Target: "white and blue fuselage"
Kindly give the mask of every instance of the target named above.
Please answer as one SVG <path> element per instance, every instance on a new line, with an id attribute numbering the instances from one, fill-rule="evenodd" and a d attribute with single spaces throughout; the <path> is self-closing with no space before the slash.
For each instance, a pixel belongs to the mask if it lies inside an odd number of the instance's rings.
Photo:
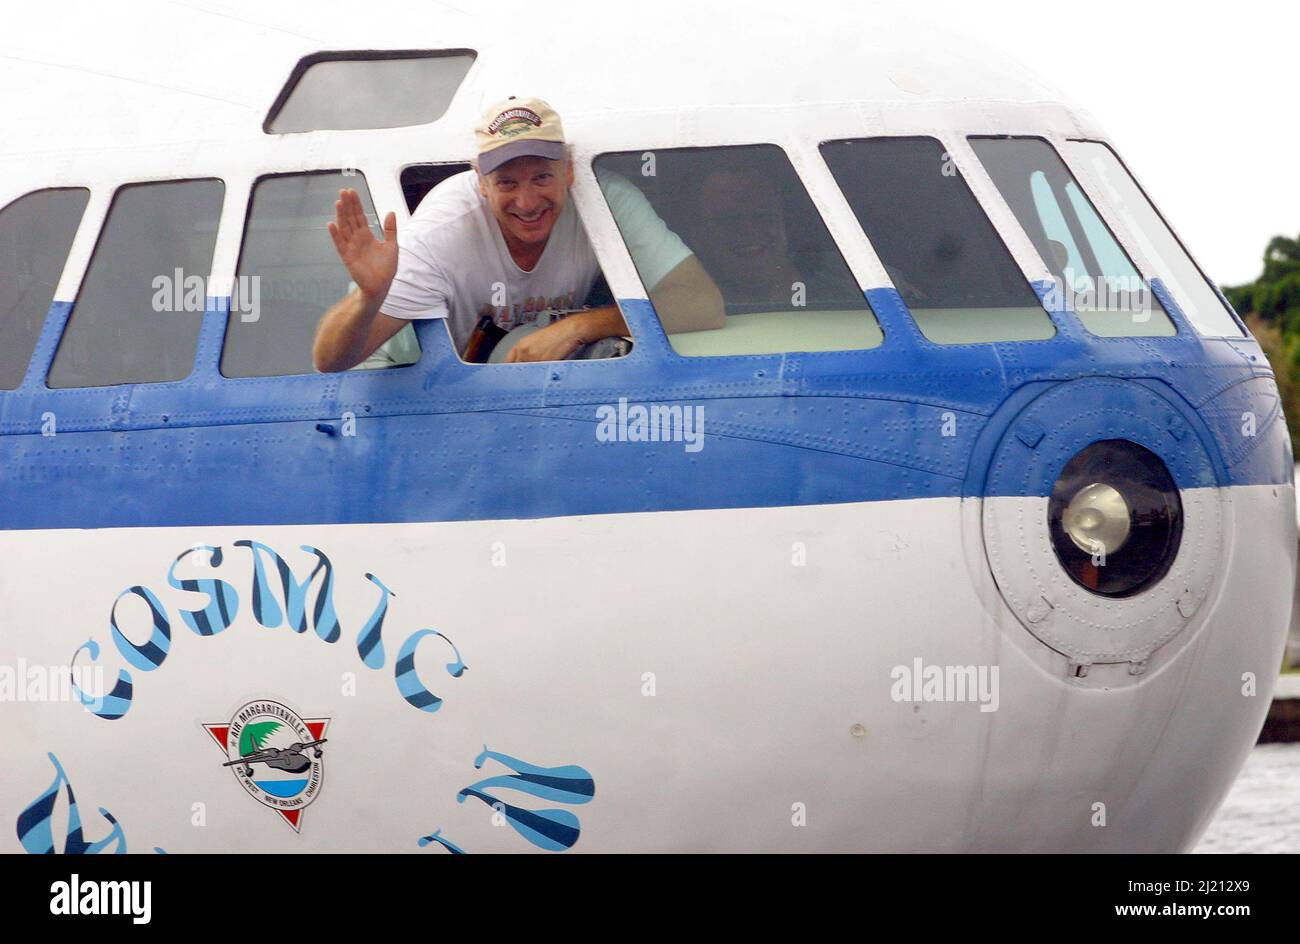
<path id="1" fill-rule="evenodd" d="M 798 54 L 804 87 L 761 75 L 676 77 L 648 90 L 624 75 L 599 90 L 519 64 L 467 23 L 422 42 L 482 50 L 449 113 L 431 128 L 243 138 L 201 149 L 177 169 L 175 150 L 102 147 L 49 173 L 40 161 L 5 155 L 0 205 L 43 186 L 89 186 L 92 196 L 23 382 L 0 397 L 0 665 L 14 668 L 12 696 L 0 708 L 0 849 L 12 851 L 418 851 L 708 851 L 1170 851 L 1193 845 L 1234 779 L 1262 724 L 1286 635 L 1296 543 L 1292 460 L 1273 375 L 1253 337 L 1201 337 L 1133 236 L 1113 225 L 1178 330 L 1172 337 L 1096 338 L 1067 306 L 1044 302 L 1055 333 L 1047 340 L 941 345 L 923 336 L 820 160 L 817 143 L 837 137 L 927 134 L 944 142 L 1038 296 L 1047 299 L 1049 274 L 964 142 L 978 133 L 1106 140 L 1085 115 L 1005 76 L 950 69 L 931 49 L 905 58 L 907 74 L 814 49 Z M 209 292 L 192 372 L 181 381 L 58 390 L 45 383 L 115 187 L 127 181 L 217 175 L 227 186 L 210 285 L 232 284 L 251 184 L 263 174 L 348 165 L 364 170 L 379 210 L 402 210 L 396 170 L 416 160 L 459 160 L 481 97 L 530 85 L 562 109 L 579 168 L 573 196 L 636 344 L 622 359 L 503 366 L 463 364 L 439 322 L 420 324 L 421 359 L 409 369 L 234 379 L 219 370 L 230 291 Z M 589 169 L 592 156 L 612 150 L 774 142 L 789 154 L 879 321 L 885 341 L 869 350 L 689 358 L 672 351 Z M 1092 595 L 1060 573 L 1047 532 L 1047 501 L 1066 461 L 1092 442 L 1125 438 L 1158 455 L 1176 484 L 1185 514 L 1181 549 L 1165 577 L 1140 595 L 1116 599 Z M 323 751 L 297 786 L 229 765 L 221 744 L 281 704 L 287 741 L 323 733 Z M 700 410 L 703 445 L 600 434 L 601 419 L 632 406 Z M 80 683 L 62 698 L 39 696 L 28 680 L 61 665 Z M 274 796 L 295 788 L 312 801 L 276 811 Z M 628 48 L 628 75 L 652 54 Z"/>

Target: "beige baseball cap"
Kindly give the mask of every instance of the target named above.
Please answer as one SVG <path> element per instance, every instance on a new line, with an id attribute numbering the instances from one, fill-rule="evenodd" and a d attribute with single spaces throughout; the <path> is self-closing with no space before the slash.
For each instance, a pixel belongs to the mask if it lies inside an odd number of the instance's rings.
<path id="1" fill-rule="evenodd" d="M 486 109 L 475 130 L 478 149 L 478 171 L 485 176 L 507 162 L 522 156 L 536 156 L 554 160 L 561 160 L 565 154 L 565 138 L 560 118 L 548 103 L 536 98 L 512 98 L 496 103 Z"/>

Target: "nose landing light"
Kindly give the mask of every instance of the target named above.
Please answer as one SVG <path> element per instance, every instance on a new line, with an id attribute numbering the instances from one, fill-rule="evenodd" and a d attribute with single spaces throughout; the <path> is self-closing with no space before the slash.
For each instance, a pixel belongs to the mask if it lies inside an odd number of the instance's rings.
<path id="1" fill-rule="evenodd" d="M 1127 597 L 1149 588 L 1164 576 L 1178 551 L 1182 529 L 1182 506 L 1177 488 L 1164 463 L 1148 449 L 1126 440 L 1106 440 L 1092 443 L 1071 458 L 1054 485 L 1048 507 L 1048 525 L 1057 558 L 1068 575 L 1087 590 L 1108 597 Z"/>
<path id="2" fill-rule="evenodd" d="M 1062 516 L 1062 528 L 1078 548 L 1091 555 L 1113 553 L 1122 547 L 1130 531 L 1130 510 L 1121 493 L 1106 483 L 1093 483 L 1079 490 L 1067 506 Z"/>

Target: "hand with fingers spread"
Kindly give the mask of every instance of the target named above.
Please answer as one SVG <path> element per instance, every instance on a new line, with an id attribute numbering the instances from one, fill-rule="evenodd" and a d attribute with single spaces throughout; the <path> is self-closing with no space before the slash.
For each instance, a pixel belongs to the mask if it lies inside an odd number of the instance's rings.
<path id="1" fill-rule="evenodd" d="M 336 220 L 327 225 L 339 256 L 357 286 L 367 298 L 380 302 L 386 296 L 398 269 L 398 249 L 395 212 L 388 213 L 383 222 L 383 239 L 376 239 L 367 221 L 361 201 L 355 189 L 340 190 L 339 199 L 336 203 Z"/>
<path id="2" fill-rule="evenodd" d="M 347 370 L 359 364 L 408 324 L 407 320 L 387 316 L 379 310 L 390 290 L 398 268 L 398 249 L 395 213 L 391 212 L 384 218 L 382 239 L 375 238 L 366 219 L 360 198 L 354 189 L 340 190 L 335 219 L 327 227 L 339 256 L 357 287 L 332 306 L 321 319 L 313 344 L 313 363 L 317 370 L 328 372 Z"/>

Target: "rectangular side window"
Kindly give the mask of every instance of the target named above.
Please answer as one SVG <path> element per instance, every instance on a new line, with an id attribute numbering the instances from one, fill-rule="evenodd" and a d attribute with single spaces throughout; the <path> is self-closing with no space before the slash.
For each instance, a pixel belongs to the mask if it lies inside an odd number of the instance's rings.
<path id="1" fill-rule="evenodd" d="M 601 188 L 649 296 L 677 353 L 695 356 L 865 349 L 880 345 L 883 335 L 854 277 L 784 151 L 773 144 L 608 153 L 596 159 L 594 166 Z M 725 318 L 704 309 L 720 292 Z"/>
<path id="2" fill-rule="evenodd" d="M 1026 137 L 1014 138 L 970 137 L 970 144 L 1062 289 L 1066 305 L 1073 310 L 1091 333 L 1100 336 L 1168 336 L 1177 333 L 1174 325 L 1056 151 L 1045 139 Z"/>
<path id="3" fill-rule="evenodd" d="M 312 347 L 317 325 L 326 310 L 352 289 L 349 277 L 325 225 L 333 218 L 340 189 L 356 189 L 376 238 L 380 238 L 379 222 L 363 175 L 328 172 L 270 176 L 259 179 L 253 186 L 221 360 L 221 374 L 231 377 L 313 374 Z M 356 369 L 402 366 L 419 360 L 420 349 L 413 329 L 409 324 Z"/>
<path id="4" fill-rule="evenodd" d="M 1043 306 L 939 141 L 929 137 L 896 137 L 831 141 L 820 145 L 823 157 L 920 330 L 931 341 L 944 344 L 1037 340 L 1053 337 L 1055 329 Z"/>
<path id="5" fill-rule="evenodd" d="M 89 198 L 87 189 L 48 189 L 27 194 L 0 210 L 0 389 L 12 390 L 21 385 L 40 335 L 69 252 Z"/>
<path id="6" fill-rule="evenodd" d="M 225 187 L 218 178 L 124 185 L 117 191 L 46 381 L 52 389 L 180 380 L 192 372 Z"/>
<path id="7" fill-rule="evenodd" d="M 1149 199 L 1111 148 L 1103 143 L 1088 141 L 1072 141 L 1067 144 L 1070 154 L 1089 164 L 1099 181 L 1108 203 L 1119 213 L 1127 229 L 1139 243 L 1193 326 L 1202 335 L 1216 337 L 1242 337 L 1242 331 L 1202 271 L 1198 268 Z"/>

